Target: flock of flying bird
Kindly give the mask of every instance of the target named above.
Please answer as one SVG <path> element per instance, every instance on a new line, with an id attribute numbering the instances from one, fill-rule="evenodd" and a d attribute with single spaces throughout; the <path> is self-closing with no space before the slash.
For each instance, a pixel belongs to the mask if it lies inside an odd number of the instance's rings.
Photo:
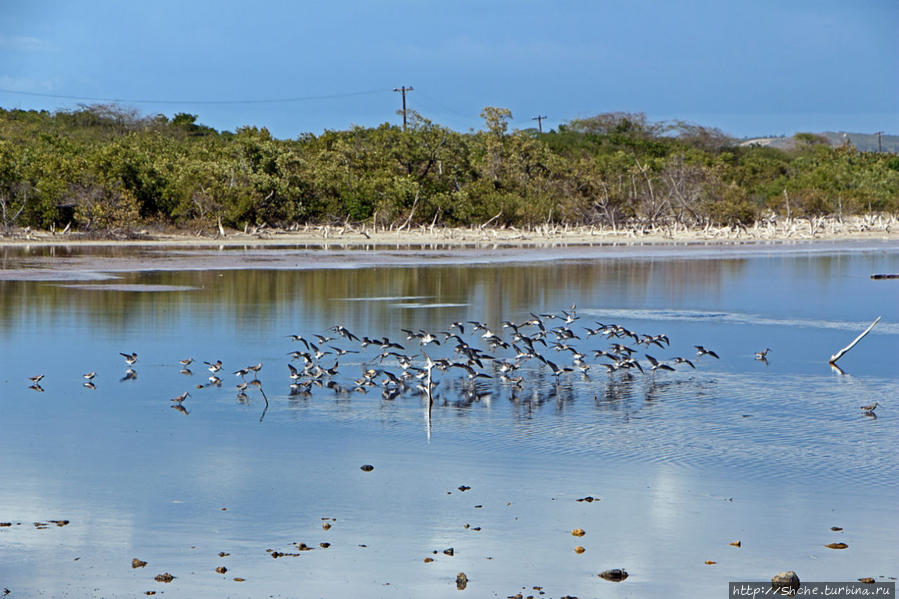
<path id="1" fill-rule="evenodd" d="M 433 376 L 435 369 L 444 381 L 452 370 L 462 371 L 458 378 L 472 386 L 480 379 L 498 379 L 500 383 L 519 390 L 525 385 L 525 377 L 518 369 L 530 362 L 557 378 L 572 372 L 580 372 L 585 378 L 593 367 L 606 370 L 610 376 L 619 371 L 629 378 L 633 371 L 651 375 L 658 371 L 675 371 L 677 367 L 696 368 L 694 361 L 682 356 L 661 360 L 634 346 L 656 347 L 663 351 L 671 345 L 666 334 L 639 334 L 620 325 L 596 322 L 596 327 L 572 327 L 579 318 L 573 305 L 560 313 L 534 314 L 522 322 L 503 321 L 498 331 L 479 321 L 454 322 L 443 332 L 403 329 L 406 345 L 383 337 L 379 338 L 359 337 L 339 323 L 327 330 L 335 336 L 315 335 L 308 339 L 298 334 L 288 336 L 291 341 L 303 344 L 300 349 L 289 352 L 290 360 L 287 365 L 291 395 L 310 395 L 314 387 L 328 388 L 340 396 L 355 392 L 368 393 L 370 388 L 379 387 L 383 399 L 393 400 L 408 392 L 425 396 L 433 403 L 433 391 L 438 385 Z M 258 374 L 262 367 L 262 362 L 233 371 L 241 380 L 236 386 L 238 400 L 246 401 L 251 387 L 259 390 L 268 405 Z M 338 378 L 340 358 L 351 354 L 370 354 L 361 363 L 361 377 L 353 380 L 353 386 L 345 387 Z M 591 350 L 593 362 L 588 362 L 588 354 L 577 349 L 573 343 L 592 337 L 604 337 L 608 342 L 607 348 Z M 210 373 L 207 383 L 196 387 L 222 386 L 222 361 L 204 362 Z M 137 379 L 137 372 L 131 367 L 139 360 L 136 353 L 121 353 L 128 367 L 121 381 Z M 173 409 L 188 414 L 182 403 L 192 394 L 186 391 L 171 399 Z M 715 351 L 696 344 L 696 362 L 704 357 L 719 358 Z M 83 374 L 85 388 L 95 389 L 96 371 Z M 33 390 L 42 392 L 43 373 L 29 378 Z M 182 374 L 191 375 L 192 358 L 179 360 Z M 755 353 L 755 359 L 766 363 L 770 348 Z M 337 347 L 336 341 L 352 343 L 356 350 Z M 872 416 L 878 403 L 860 408 Z M 416 344 L 418 351 L 408 355 L 407 345 Z M 333 355 L 334 363 L 327 367 L 324 361 Z M 560 356 L 552 360 L 547 357 L 552 350 Z M 647 361 L 641 365 L 640 352 Z M 504 339 L 507 328 L 511 335 Z M 432 357 L 442 352 L 445 357 Z"/>

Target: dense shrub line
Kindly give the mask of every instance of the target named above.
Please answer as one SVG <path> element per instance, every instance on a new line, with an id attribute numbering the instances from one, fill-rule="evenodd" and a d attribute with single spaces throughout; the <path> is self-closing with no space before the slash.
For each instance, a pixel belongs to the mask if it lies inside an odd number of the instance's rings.
<path id="1" fill-rule="evenodd" d="M 694 227 L 747 224 L 776 217 L 858 214 L 899 211 L 899 158 L 895 154 L 858 152 L 850 146 L 834 148 L 813 134 L 796 135 L 796 149 L 787 152 L 765 147 L 743 147 L 717 130 L 681 123 L 651 123 L 641 114 L 613 113 L 570 122 L 549 133 L 509 130 L 510 111 L 489 106 L 483 110 L 484 129 L 461 134 L 412 113 L 408 130 L 392 125 L 302 135 L 290 140 L 274 139 L 265 128 L 243 127 L 234 132 L 222 132 L 197 124 L 193 114 L 147 117 L 117 106 L 97 105 L 59 113 L 0 109 L 0 226 L 62 227 L 68 225 L 84 231 L 128 230 L 153 224 L 196 229 L 221 223 L 234 228 L 263 224 L 285 227 L 299 223 L 368 222 L 381 226 L 408 224 L 466 225 L 487 222 L 520 226 L 554 223 L 616 226 L 678 224 Z"/>

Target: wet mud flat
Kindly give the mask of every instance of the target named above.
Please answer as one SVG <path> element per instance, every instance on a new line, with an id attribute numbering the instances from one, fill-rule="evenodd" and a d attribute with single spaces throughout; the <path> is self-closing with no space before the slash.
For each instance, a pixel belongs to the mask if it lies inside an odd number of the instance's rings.
<path id="1" fill-rule="evenodd" d="M 549 242 L 527 246 L 512 244 L 481 244 L 459 245 L 402 243 L 394 245 L 296 244 L 281 245 L 231 244 L 210 247 L 202 245 L 95 245 L 75 244 L 70 246 L 34 245 L 0 247 L 0 281 L 90 281 L 110 285 L 122 273 L 151 270 L 158 271 L 348 269 L 383 267 L 433 266 L 466 264 L 471 265 L 613 259 L 706 260 L 738 259 L 743 257 L 765 255 L 782 256 L 799 255 L 810 256 L 843 252 L 847 253 L 896 250 L 899 240 L 867 240 L 750 242 L 726 243 L 707 241 L 674 243 L 670 242 L 574 244 Z"/>

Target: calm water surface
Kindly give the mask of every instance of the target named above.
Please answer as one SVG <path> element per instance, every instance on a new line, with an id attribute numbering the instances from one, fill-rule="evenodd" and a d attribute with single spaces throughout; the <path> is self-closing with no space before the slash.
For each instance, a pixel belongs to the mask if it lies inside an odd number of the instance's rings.
<path id="1" fill-rule="evenodd" d="M 507 250 L 266 250 L 62 249 L 0 250 L 0 468 L 0 570 L 0 586 L 16 597 L 136 597 L 149 590 L 168 597 L 457 597 L 456 574 L 466 572 L 468 596 L 487 597 L 544 593 L 549 597 L 725 597 L 728 580 L 763 580 L 791 568 L 805 581 L 899 576 L 899 430 L 899 281 L 871 281 L 871 273 L 899 272 L 899 250 L 894 243 L 774 248 Z M 435 404 L 428 422 L 425 399 L 411 391 L 386 400 L 378 387 L 350 392 L 367 366 L 401 373 L 394 356 L 377 363 L 379 349 L 339 339 L 321 345 L 361 351 L 339 356 L 338 389 L 313 387 L 309 393 L 291 393 L 287 352 L 305 348 L 287 337 L 295 333 L 312 340 L 339 322 L 360 337 L 389 337 L 415 356 L 420 348 L 399 329 L 443 331 L 454 321 L 482 321 L 509 342 L 512 332 L 499 324 L 577 307 L 571 345 L 587 354 L 591 369 L 556 376 L 536 359 L 522 363 L 520 388 L 504 382 L 488 360 L 483 371 L 493 377 L 470 380 L 460 368 L 435 373 Z M 586 335 L 599 322 L 670 337 L 670 348 L 637 346 L 639 360 L 689 357 L 696 370 L 607 373 L 592 352 L 626 340 Z M 259 362 L 261 384 L 239 397 L 233 370 Z M 883 319 L 832 371 L 826 360 L 879 316 Z M 571 352 L 537 346 L 541 354 L 561 366 L 572 366 Z M 208 386 L 204 361 L 222 360 L 221 386 Z M 631 576 L 620 584 L 603 581 L 598 572 L 623 567 Z M 428 349 L 433 358 L 452 357 L 452 342 Z M 131 378 L 120 352 L 139 352 Z M 696 358 L 695 344 L 715 350 L 721 359 Z M 486 349 L 479 333 L 466 326 L 465 341 Z M 185 413 L 172 409 L 170 399 L 186 391 Z M 180 374 L 178 360 L 193 356 L 192 374 Z M 43 393 L 29 388 L 28 377 L 41 373 Z M 96 371 L 94 391 L 81 385 L 88 371 Z M 169 584 L 153 581 L 163 571 L 177 577 Z M 873 418 L 858 407 L 881 402 Z M 35 527 L 50 520 L 69 520 L 66 526 Z M 498 349 L 490 354 L 510 360 L 515 351 Z M 771 347 L 767 365 L 752 355 Z M 833 541 L 850 545 L 845 551 L 824 548 Z M 336 363 L 333 353 L 319 360 L 325 368 Z M 132 570 L 132 557 L 149 563 Z"/>

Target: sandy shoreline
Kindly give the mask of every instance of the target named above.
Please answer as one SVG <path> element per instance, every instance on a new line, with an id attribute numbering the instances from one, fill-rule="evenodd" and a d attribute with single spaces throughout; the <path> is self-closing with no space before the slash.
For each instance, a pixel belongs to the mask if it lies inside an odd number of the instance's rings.
<path id="1" fill-rule="evenodd" d="M 400 230 L 375 230 L 350 226 L 319 226 L 290 230 L 262 228 L 245 231 L 226 231 L 225 235 L 208 233 L 142 231 L 120 236 L 96 237 L 75 233 L 56 233 L 45 231 L 18 230 L 0 237 L 0 247 L 49 246 L 164 246 L 187 247 L 254 246 L 289 246 L 365 248 L 378 247 L 543 247 L 603 245 L 690 244 L 769 244 L 826 241 L 899 241 L 899 221 L 890 215 L 864 218 L 856 217 L 840 222 L 834 219 L 793 220 L 783 224 L 754 225 L 750 228 L 713 227 L 689 229 L 674 227 L 658 227 L 654 229 L 544 226 L 529 229 L 480 227 L 457 228 L 423 227 Z"/>

